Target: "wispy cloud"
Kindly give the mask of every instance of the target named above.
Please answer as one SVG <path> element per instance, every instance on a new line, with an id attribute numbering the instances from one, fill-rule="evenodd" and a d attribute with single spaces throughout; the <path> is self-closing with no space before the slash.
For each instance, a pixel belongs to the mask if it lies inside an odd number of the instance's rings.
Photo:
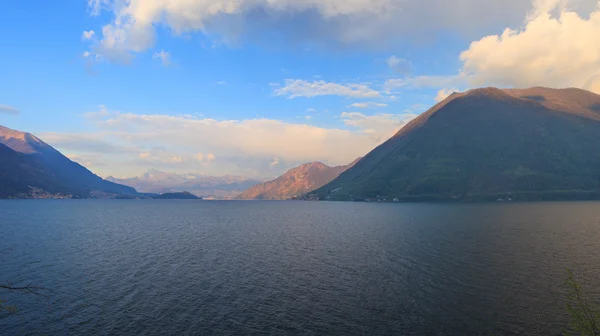
<path id="1" fill-rule="evenodd" d="M 98 16 L 103 9 L 108 9 L 109 5 L 111 2 L 111 0 L 88 0 L 88 11 L 89 9 L 91 15 L 94 16 Z"/>
<path id="2" fill-rule="evenodd" d="M 350 108 L 359 108 L 364 109 L 369 108 L 386 107 L 390 106 L 384 103 L 370 102 L 364 102 L 362 103 L 354 103 L 348 106 Z"/>
<path id="3" fill-rule="evenodd" d="M 440 90 L 439 90 L 435 98 L 435 102 L 440 102 L 444 100 L 453 93 L 460 91 L 457 89 L 442 89 Z"/>
<path id="4" fill-rule="evenodd" d="M 90 30 L 88 31 L 84 31 L 82 34 L 82 40 L 89 40 L 93 38 L 95 34 L 95 32 L 94 30 Z"/>
<path id="5" fill-rule="evenodd" d="M 273 168 L 277 166 L 281 163 L 279 159 L 280 158 L 273 158 L 273 159 L 270 164 L 270 167 Z"/>
<path id="6" fill-rule="evenodd" d="M 285 85 L 281 87 L 274 87 L 274 94 L 280 96 L 286 96 L 290 99 L 300 97 L 304 97 L 309 98 L 319 96 L 325 96 L 329 95 L 356 98 L 377 98 L 381 97 L 381 93 L 371 88 L 365 83 L 358 83 L 342 84 L 327 82 L 322 80 L 310 82 L 308 81 L 297 79 L 285 79 Z"/>
<path id="7" fill-rule="evenodd" d="M 163 66 L 167 66 L 170 65 L 171 61 L 171 55 L 169 52 L 162 50 L 159 52 L 157 52 L 153 54 L 153 59 L 158 60 L 160 60 Z"/>
<path id="8" fill-rule="evenodd" d="M 347 125 L 355 127 L 362 133 L 368 135 L 374 142 L 379 143 L 388 139 L 400 130 L 405 125 L 418 115 L 412 114 L 383 114 L 367 115 L 357 112 L 343 112 L 340 117 L 343 122 Z"/>
<path id="9" fill-rule="evenodd" d="M 393 91 L 397 89 L 432 88 L 460 87 L 464 87 L 468 82 L 468 77 L 464 74 L 461 73 L 456 75 L 442 76 L 418 76 L 402 78 L 390 79 L 385 82 L 384 87 L 385 91 Z"/>
<path id="10" fill-rule="evenodd" d="M 389 57 L 386 62 L 389 68 L 390 68 L 399 73 L 403 74 L 407 74 L 411 72 L 412 70 L 412 64 L 409 60 L 401 58 L 396 57 L 398 56 L 392 55 L 394 56 Z"/>
<path id="11" fill-rule="evenodd" d="M 5 105 L 0 105 L 0 113 L 11 114 L 18 114 L 21 112 L 16 108 L 11 106 Z"/>

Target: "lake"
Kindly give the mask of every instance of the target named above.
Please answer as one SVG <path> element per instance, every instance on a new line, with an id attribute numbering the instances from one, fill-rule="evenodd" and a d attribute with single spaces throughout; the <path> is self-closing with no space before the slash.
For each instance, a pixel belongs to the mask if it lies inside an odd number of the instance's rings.
<path id="1" fill-rule="evenodd" d="M 190 201 L 168 200 L 22 200 L 0 202 L 0 283 L 33 284 L 49 288 L 49 297 L 0 292 L 0 297 L 19 307 L 16 314 L 0 314 L 1 335 L 43 334 L 56 335 L 490 335 L 559 335 L 567 320 L 564 303 L 566 268 L 572 269 L 594 302 L 600 302 L 600 202 L 493 204 L 389 204 L 371 203 Z"/>

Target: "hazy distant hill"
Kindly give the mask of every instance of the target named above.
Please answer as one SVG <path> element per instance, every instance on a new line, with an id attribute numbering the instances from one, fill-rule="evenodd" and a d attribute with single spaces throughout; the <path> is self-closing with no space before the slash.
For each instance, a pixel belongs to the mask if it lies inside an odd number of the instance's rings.
<path id="1" fill-rule="evenodd" d="M 571 199 L 600 197 L 600 96 L 580 89 L 551 89 L 538 87 L 524 90 L 487 88 L 454 94 L 408 124 L 393 137 L 370 153 L 356 165 L 325 186 L 307 196 L 311 198 L 342 200 L 387 199 L 411 200 L 446 199 Z"/>
<path id="2" fill-rule="evenodd" d="M 108 176 L 106 180 L 130 186 L 141 192 L 154 193 L 167 193 L 188 191 L 197 196 L 205 198 L 213 197 L 218 198 L 230 198 L 255 185 L 262 182 L 258 180 L 245 177 L 233 176 L 224 176 L 220 177 L 206 176 L 199 174 L 183 174 L 167 173 L 153 169 L 138 177 L 124 179 L 120 179 Z"/>
<path id="3" fill-rule="evenodd" d="M 153 197 L 153 198 L 158 199 L 169 199 L 188 200 L 193 199 L 198 200 L 202 199 L 188 192 L 176 192 L 172 193 L 166 193 L 159 195 Z"/>
<path id="4" fill-rule="evenodd" d="M 137 195 L 135 189 L 104 180 L 79 164 L 68 159 L 59 152 L 32 134 L 21 132 L 0 126 L 0 197 L 4 198 L 11 197 L 45 197 L 49 194 L 58 194 L 82 198 L 94 196 L 111 197 L 119 194 L 130 195 Z"/>
<path id="5" fill-rule="evenodd" d="M 244 192 L 237 197 L 238 199 L 275 200 L 289 199 L 293 197 L 302 195 L 318 188 L 326 184 L 341 174 L 357 162 L 358 160 L 348 165 L 335 167 L 330 167 L 320 162 L 308 163 L 292 169 L 281 176 L 274 180 L 257 185 Z"/>

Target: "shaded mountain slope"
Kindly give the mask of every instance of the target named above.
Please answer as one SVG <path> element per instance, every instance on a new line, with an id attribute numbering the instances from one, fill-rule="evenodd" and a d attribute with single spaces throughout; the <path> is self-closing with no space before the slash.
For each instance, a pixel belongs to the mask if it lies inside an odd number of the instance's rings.
<path id="1" fill-rule="evenodd" d="M 0 169 L 2 176 L 2 189 L 0 193 L 5 197 L 25 197 L 33 190 L 29 187 L 40 189 L 49 193 L 55 193 L 70 194 L 76 197 L 90 197 L 91 193 L 99 193 L 133 195 L 137 194 L 136 189 L 107 181 L 94 174 L 84 167 L 72 161 L 38 138 L 31 134 L 17 131 L 0 126 L 0 143 L 2 147 L 0 151 L 0 159 L 3 163 Z"/>
<path id="2" fill-rule="evenodd" d="M 55 176 L 45 171 L 40 161 L 35 157 L 29 156 L 25 154 L 19 153 L 0 143 L 0 198 L 19 197 L 27 195 L 31 192 L 30 185 L 54 193 L 67 193 L 69 190 L 59 182 Z"/>
<path id="3" fill-rule="evenodd" d="M 396 198 L 410 200 L 446 200 L 493 199 L 506 196 L 523 199 L 597 198 L 600 194 L 600 96 L 580 89 L 551 89 L 539 88 L 503 90 L 495 88 L 476 89 L 463 93 L 455 93 L 412 121 L 386 142 L 372 151 L 353 167 L 325 186 L 306 196 L 312 198 L 341 200 L 388 199 Z"/>
<path id="4" fill-rule="evenodd" d="M 357 160 L 346 166 L 330 167 L 320 162 L 307 163 L 292 169 L 281 176 L 274 180 L 254 186 L 237 197 L 238 199 L 255 200 L 279 200 L 288 199 L 299 196 L 316 189 L 328 183 L 359 161 Z"/>

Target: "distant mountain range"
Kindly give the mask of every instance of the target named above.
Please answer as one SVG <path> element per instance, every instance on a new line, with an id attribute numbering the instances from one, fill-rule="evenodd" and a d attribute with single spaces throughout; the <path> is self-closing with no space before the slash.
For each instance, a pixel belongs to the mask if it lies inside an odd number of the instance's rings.
<path id="1" fill-rule="evenodd" d="M 167 173 L 153 169 L 138 177 L 122 179 L 111 177 L 105 178 L 109 181 L 129 186 L 134 188 L 140 192 L 149 193 L 158 193 L 160 194 L 187 191 L 199 197 L 205 198 L 229 199 L 239 194 L 249 188 L 263 182 L 261 180 L 237 176 L 229 176 L 216 177 L 190 173 L 186 174 Z"/>
<path id="2" fill-rule="evenodd" d="M 325 186 L 302 198 L 310 199 L 355 200 L 535 200 L 600 198 L 600 96 L 580 89 L 551 89 L 537 87 L 523 90 L 511 89 L 484 88 L 454 94 L 411 122 L 390 139 L 372 151 L 353 167 Z"/>
<path id="3" fill-rule="evenodd" d="M 307 163 L 290 170 L 275 180 L 256 185 L 238 196 L 237 199 L 252 200 L 283 200 L 302 195 L 321 187 L 328 183 L 355 164 L 359 159 L 348 165 L 334 167 L 330 167 L 320 162 Z"/>
<path id="4" fill-rule="evenodd" d="M 77 198 L 131 196 L 137 195 L 136 189 L 104 180 L 79 164 L 72 161 L 38 138 L 31 134 L 17 131 L 0 126 L 0 198 Z"/>
<path id="5" fill-rule="evenodd" d="M 70 160 L 35 136 L 0 126 L 0 198 L 125 198 L 138 197 L 191 198 L 187 191 L 202 198 L 277 199 L 339 200 L 346 201 L 416 201 L 547 200 L 600 199 L 600 96 L 581 89 L 552 89 L 537 87 L 528 89 L 510 89 L 482 88 L 452 95 L 412 121 L 391 138 L 361 159 L 346 166 L 333 167 L 317 162 L 302 165 L 269 182 L 237 176 L 211 177 L 195 174 L 173 174 L 152 170 L 142 176 L 128 179 L 101 178 L 80 165 Z M 137 190 L 153 194 L 139 194 Z"/>

